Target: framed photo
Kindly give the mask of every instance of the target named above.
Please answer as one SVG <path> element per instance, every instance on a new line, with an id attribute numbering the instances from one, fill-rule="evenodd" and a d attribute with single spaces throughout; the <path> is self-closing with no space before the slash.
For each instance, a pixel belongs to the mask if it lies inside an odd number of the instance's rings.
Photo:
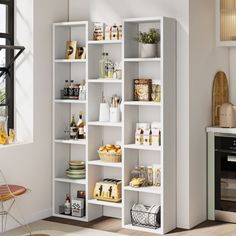
<path id="1" fill-rule="evenodd" d="M 77 45 L 77 41 L 67 41 L 66 46 L 66 53 L 65 58 L 68 59 L 75 59 L 76 57 Z"/>

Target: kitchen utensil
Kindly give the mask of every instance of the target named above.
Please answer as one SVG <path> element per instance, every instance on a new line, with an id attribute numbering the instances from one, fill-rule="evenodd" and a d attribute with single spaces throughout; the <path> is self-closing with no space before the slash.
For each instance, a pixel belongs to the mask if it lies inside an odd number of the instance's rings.
<path id="1" fill-rule="evenodd" d="M 231 128 L 236 127 L 236 106 L 232 106 L 234 105 L 230 103 L 224 103 L 223 105 L 219 105 L 216 107 L 216 111 L 217 113 L 219 108 L 220 109 L 219 114 L 220 117 L 219 124 L 220 127 L 229 128 Z"/>
<path id="2" fill-rule="evenodd" d="M 229 102 L 229 94 L 228 81 L 225 73 L 221 71 L 220 71 L 216 73 L 213 84 L 212 101 L 212 125 L 214 126 L 218 126 L 220 122 L 219 115 L 219 110 L 218 112 L 217 106 L 221 105 L 225 103 Z"/>

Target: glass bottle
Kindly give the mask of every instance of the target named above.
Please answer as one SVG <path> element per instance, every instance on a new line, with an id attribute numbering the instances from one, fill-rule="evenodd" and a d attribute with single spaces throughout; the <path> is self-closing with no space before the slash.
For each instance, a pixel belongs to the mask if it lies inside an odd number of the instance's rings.
<path id="1" fill-rule="evenodd" d="M 69 98 L 73 99 L 74 97 L 74 80 L 71 80 L 71 82 L 68 88 L 68 98 Z"/>
<path id="2" fill-rule="evenodd" d="M 109 78 L 108 74 L 110 61 L 108 57 L 108 53 L 106 53 L 105 56 L 104 71 L 104 78 Z"/>
<path id="3" fill-rule="evenodd" d="M 69 94 L 69 81 L 67 80 L 65 80 L 65 83 L 63 93 L 63 98 L 68 98 Z"/>
<path id="4" fill-rule="evenodd" d="M 70 137 L 71 139 L 75 139 L 77 134 L 77 126 L 75 120 L 75 115 L 72 115 L 72 119 L 70 125 Z"/>
<path id="5" fill-rule="evenodd" d="M 131 180 L 134 178 L 139 178 L 140 174 L 140 170 L 139 166 L 136 166 L 135 169 L 134 168 L 131 172 Z"/>
<path id="6" fill-rule="evenodd" d="M 68 193 L 66 196 L 66 200 L 64 206 L 64 214 L 66 215 L 70 215 L 71 213 L 71 208 L 70 197 Z"/>
<path id="7" fill-rule="evenodd" d="M 148 182 L 148 186 L 153 186 L 153 170 L 152 166 L 148 166 L 147 169 L 147 174 Z"/>
<path id="8" fill-rule="evenodd" d="M 108 69 L 108 76 L 109 80 L 111 78 L 113 78 L 114 70 L 114 64 L 111 62 L 109 62 Z"/>
<path id="9" fill-rule="evenodd" d="M 102 57 L 99 62 L 99 78 L 105 78 L 105 68 L 104 70 L 105 66 L 106 54 L 104 51 L 102 54 Z"/>
<path id="10" fill-rule="evenodd" d="M 78 128 L 77 134 L 77 138 L 80 139 L 84 139 L 84 123 L 82 117 L 82 112 L 80 112 L 79 117 L 79 119 L 77 125 L 77 130 Z"/>
<path id="11" fill-rule="evenodd" d="M 146 186 L 148 182 L 147 177 L 147 172 L 145 167 L 144 166 L 140 166 L 140 173 L 139 177 L 143 179 L 144 179 L 144 183 L 143 186 Z"/>

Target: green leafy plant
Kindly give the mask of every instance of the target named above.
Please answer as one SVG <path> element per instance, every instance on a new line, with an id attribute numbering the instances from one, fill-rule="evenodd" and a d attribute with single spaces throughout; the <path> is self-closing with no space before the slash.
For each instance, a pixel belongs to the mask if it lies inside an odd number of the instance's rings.
<path id="1" fill-rule="evenodd" d="M 157 44 L 160 40 L 160 34 L 158 30 L 153 28 L 152 28 L 147 32 L 139 32 L 135 38 L 136 41 L 140 43 L 147 44 Z"/>

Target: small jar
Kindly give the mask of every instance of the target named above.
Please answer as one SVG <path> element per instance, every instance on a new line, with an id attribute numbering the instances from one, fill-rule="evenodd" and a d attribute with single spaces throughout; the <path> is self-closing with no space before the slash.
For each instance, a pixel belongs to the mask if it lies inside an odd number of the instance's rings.
<path id="1" fill-rule="evenodd" d="M 140 173 L 139 177 L 143 179 L 144 179 L 144 181 L 143 186 L 147 186 L 148 180 L 147 175 L 147 171 L 145 167 L 144 166 L 140 166 Z"/>
<path id="2" fill-rule="evenodd" d="M 147 171 L 148 185 L 149 186 L 153 186 L 153 170 L 152 166 L 148 166 Z"/>
<path id="3" fill-rule="evenodd" d="M 140 169 L 137 165 L 135 168 L 135 170 L 134 168 L 131 172 L 131 180 L 134 178 L 139 178 L 140 174 Z"/>

